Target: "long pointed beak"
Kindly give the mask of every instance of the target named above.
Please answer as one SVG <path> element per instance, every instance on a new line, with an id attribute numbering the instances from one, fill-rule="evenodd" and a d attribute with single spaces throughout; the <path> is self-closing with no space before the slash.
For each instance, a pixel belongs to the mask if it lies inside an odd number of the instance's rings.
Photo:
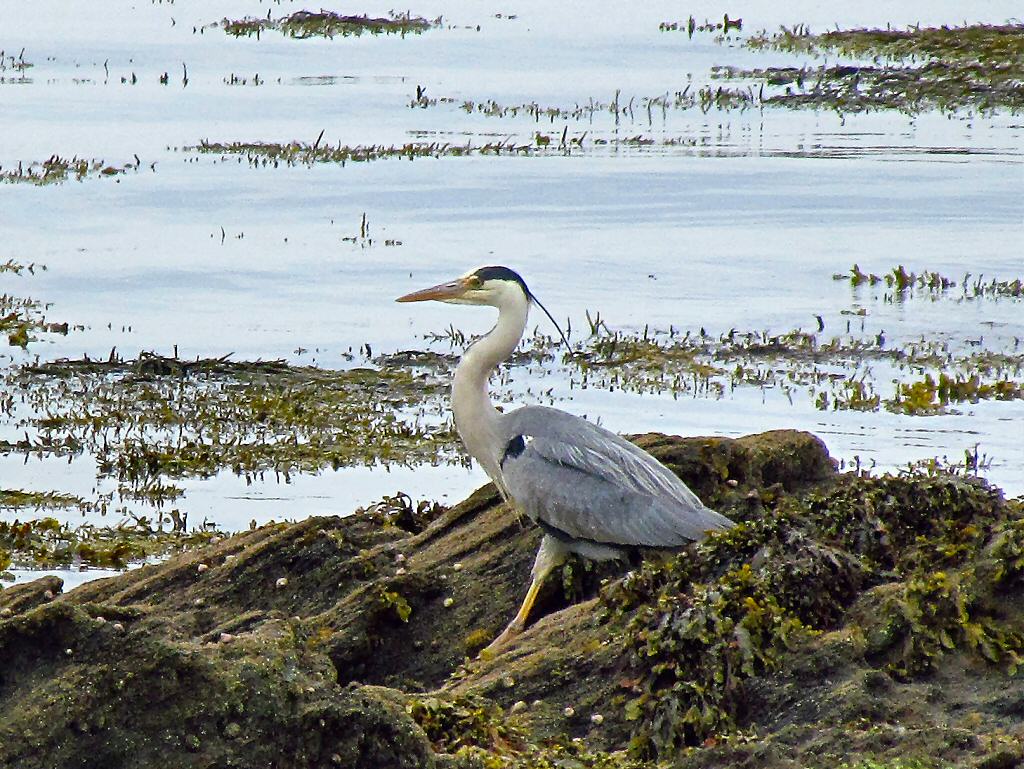
<path id="1" fill-rule="evenodd" d="M 468 287 L 462 279 L 452 281 L 407 294 L 396 299 L 396 301 L 402 303 L 435 300 L 442 301 L 459 297 L 465 293 Z"/>

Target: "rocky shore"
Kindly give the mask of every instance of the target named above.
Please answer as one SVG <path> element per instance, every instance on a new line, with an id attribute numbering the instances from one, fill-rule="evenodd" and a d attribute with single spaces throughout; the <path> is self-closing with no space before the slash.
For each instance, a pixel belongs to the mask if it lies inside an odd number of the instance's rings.
<path id="1" fill-rule="evenodd" d="M 0 767 L 93 767 L 627 767 L 968 766 L 989 769 L 1017 766 L 1024 755 L 1024 681 L 1018 671 L 1024 649 L 1024 505 L 975 478 L 938 473 L 877 477 L 838 472 L 817 437 L 780 430 L 735 440 L 644 435 L 635 439 L 680 475 L 701 498 L 743 525 L 676 556 L 595 567 L 575 560 L 547 584 L 528 630 L 494 658 L 476 654 L 504 626 L 523 596 L 540 533 L 484 487 L 454 507 L 311 519 L 244 532 L 196 550 L 62 593 L 60 579 L 46 578 L 0 590 Z"/>

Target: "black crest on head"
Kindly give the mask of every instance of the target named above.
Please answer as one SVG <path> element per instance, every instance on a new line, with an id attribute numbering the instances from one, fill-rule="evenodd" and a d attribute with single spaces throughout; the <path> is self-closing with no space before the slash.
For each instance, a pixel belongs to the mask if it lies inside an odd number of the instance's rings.
<path id="1" fill-rule="evenodd" d="M 500 266 L 487 266 L 476 270 L 474 274 L 483 281 L 494 280 L 502 280 L 514 282 L 518 284 L 528 298 L 532 299 L 533 297 L 524 280 L 518 273 L 506 267 Z"/>

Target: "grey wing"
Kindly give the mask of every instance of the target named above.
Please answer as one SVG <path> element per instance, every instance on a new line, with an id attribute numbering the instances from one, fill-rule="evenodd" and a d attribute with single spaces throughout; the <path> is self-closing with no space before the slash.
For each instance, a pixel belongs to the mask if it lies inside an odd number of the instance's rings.
<path id="1" fill-rule="evenodd" d="M 679 478 L 649 454 L 615 434 L 565 412 L 544 407 L 525 407 L 504 416 L 502 424 L 506 444 L 500 466 L 505 483 L 514 499 L 530 517 L 572 537 L 603 543 L 655 547 L 675 547 L 704 538 L 707 531 L 732 527 L 732 521 L 704 506 Z"/>

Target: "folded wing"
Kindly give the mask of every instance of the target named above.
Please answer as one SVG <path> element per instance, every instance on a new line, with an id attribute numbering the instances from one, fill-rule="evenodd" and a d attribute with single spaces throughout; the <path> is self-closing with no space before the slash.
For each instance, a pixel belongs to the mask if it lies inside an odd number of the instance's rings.
<path id="1" fill-rule="evenodd" d="M 703 539 L 707 531 L 730 528 L 733 522 L 705 506 L 681 480 L 649 454 L 615 434 L 575 416 L 547 407 L 525 407 L 504 416 L 502 424 L 506 445 L 500 468 L 508 491 L 528 516 L 570 537 L 608 544 L 668 548 Z"/>

